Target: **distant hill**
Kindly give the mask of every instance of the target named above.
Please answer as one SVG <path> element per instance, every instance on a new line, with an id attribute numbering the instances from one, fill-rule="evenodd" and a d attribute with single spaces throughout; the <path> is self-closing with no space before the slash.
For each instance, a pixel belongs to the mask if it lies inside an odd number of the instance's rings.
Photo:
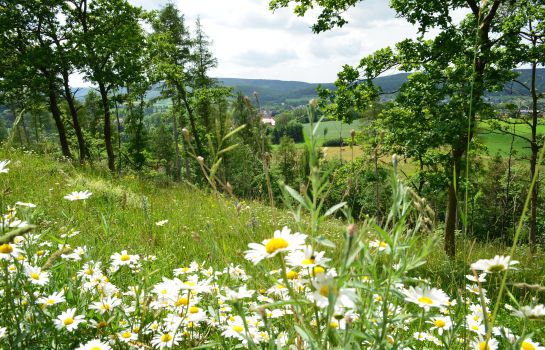
<path id="1" fill-rule="evenodd" d="M 307 103 L 309 100 L 316 97 L 316 90 L 318 86 L 330 89 L 336 89 L 333 83 L 324 83 L 320 84 L 295 81 L 267 80 L 261 79 L 218 78 L 225 86 L 233 87 L 235 92 L 240 91 L 245 95 L 252 96 L 254 92 L 257 92 L 261 103 L 265 105 L 270 104 L 276 104 L 299 105 Z M 384 92 L 392 92 L 397 90 L 406 81 L 409 74 L 405 73 L 390 75 L 391 76 L 380 77 L 376 79 L 377 84 L 382 88 Z"/>
<path id="2" fill-rule="evenodd" d="M 334 89 L 334 84 L 330 83 L 319 84 L 296 81 L 289 81 L 258 79 L 218 78 L 219 82 L 228 87 L 232 87 L 235 92 L 239 91 L 248 96 L 253 96 L 254 91 L 257 93 L 261 104 L 265 106 L 286 104 L 294 106 L 305 104 L 311 99 L 316 97 L 316 88 L 321 85 L 323 88 Z M 386 93 L 396 92 L 403 83 L 407 81 L 408 73 L 399 73 L 391 75 L 377 78 L 376 82 L 382 89 Z M 489 96 L 497 102 L 514 97 L 529 96 L 523 87 L 516 83 L 508 83 L 502 92 L 494 93 Z M 531 69 L 519 69 L 515 71 L 520 73 L 518 80 L 527 84 L 531 81 Z M 539 69 L 537 82 L 539 91 L 545 91 L 545 69 Z M 148 93 L 148 98 L 153 98 L 160 95 L 161 84 L 156 84 Z M 91 88 L 79 88 L 77 95 L 78 99 L 83 99 Z"/>

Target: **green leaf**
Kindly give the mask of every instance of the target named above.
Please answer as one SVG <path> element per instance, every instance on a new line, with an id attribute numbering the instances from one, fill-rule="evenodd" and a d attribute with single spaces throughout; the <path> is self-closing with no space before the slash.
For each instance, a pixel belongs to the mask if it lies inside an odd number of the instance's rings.
<path id="1" fill-rule="evenodd" d="M 241 144 L 236 143 L 238 144 L 236 144 L 232 145 L 225 148 L 218 152 L 218 156 L 228 152 L 235 149 L 236 148 Z"/>
<path id="2" fill-rule="evenodd" d="M 304 207 L 308 209 L 308 205 L 304 198 L 295 190 L 289 186 L 285 184 L 285 188 L 288 193 Z"/>
<path id="3" fill-rule="evenodd" d="M 219 158 L 215 164 L 212 167 L 210 171 L 210 179 L 212 180 L 217 172 L 222 162 L 223 158 Z"/>
<path id="4" fill-rule="evenodd" d="M 246 124 L 243 124 L 230 132 L 223 137 L 222 141 L 225 141 L 240 131 L 246 127 Z"/>
<path id="5" fill-rule="evenodd" d="M 336 244 L 322 236 L 317 236 L 315 239 L 316 242 L 321 245 L 332 249 L 336 248 Z"/>
<path id="6" fill-rule="evenodd" d="M 346 205 L 346 202 L 342 202 L 335 205 L 329 209 L 328 209 L 324 215 L 324 217 L 327 217 L 331 215 Z"/>

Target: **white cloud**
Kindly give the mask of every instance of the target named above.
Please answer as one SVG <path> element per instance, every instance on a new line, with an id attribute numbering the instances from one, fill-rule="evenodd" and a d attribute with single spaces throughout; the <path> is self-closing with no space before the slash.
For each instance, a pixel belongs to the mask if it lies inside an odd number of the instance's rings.
<path id="1" fill-rule="evenodd" d="M 176 4 L 191 26 L 199 15 L 203 28 L 213 42 L 212 47 L 213 52 L 218 59 L 218 67 L 210 73 L 217 77 L 255 78 L 305 81 L 312 82 L 333 82 L 344 64 L 356 64 L 364 56 L 409 37 L 415 38 L 418 30 L 404 20 L 395 17 L 395 13 L 384 0 L 364 0 L 345 14 L 349 22 L 342 28 L 337 28 L 321 34 L 313 34 L 310 28 L 319 12 L 315 9 L 302 19 L 293 14 L 291 9 L 280 9 L 274 13 L 269 10 L 268 0 L 177 0 Z M 153 0 L 128 0 L 133 4 L 148 9 L 159 9 L 165 2 Z"/>

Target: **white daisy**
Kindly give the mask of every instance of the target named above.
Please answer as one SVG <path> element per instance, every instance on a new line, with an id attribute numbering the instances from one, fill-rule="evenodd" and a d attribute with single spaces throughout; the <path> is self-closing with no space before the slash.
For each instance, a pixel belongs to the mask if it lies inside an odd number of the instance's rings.
<path id="1" fill-rule="evenodd" d="M 442 335 L 444 331 L 451 329 L 452 325 L 452 321 L 450 317 L 448 316 L 437 316 L 439 317 L 434 317 L 427 323 L 431 323 L 432 325 L 431 329 L 433 330 L 436 329 L 439 335 Z"/>
<path id="2" fill-rule="evenodd" d="M 542 303 L 532 307 L 530 306 L 522 306 L 519 311 L 511 307 L 508 308 L 512 311 L 512 314 L 518 317 L 523 318 L 527 317 L 529 319 L 536 319 L 543 318 L 545 315 L 545 307 Z"/>
<path id="3" fill-rule="evenodd" d="M 432 289 L 417 287 L 411 287 L 408 289 L 403 290 L 403 294 L 406 296 L 405 300 L 414 303 L 418 305 L 428 311 L 431 307 L 441 307 L 448 306 L 449 301 L 449 297 L 446 293 L 439 289 L 433 288 Z"/>
<path id="4" fill-rule="evenodd" d="M 81 322 L 84 322 L 84 315 L 75 315 L 76 311 L 74 307 L 64 312 L 59 315 L 54 321 L 55 327 L 60 330 L 64 328 L 70 332 L 76 329 Z"/>
<path id="5" fill-rule="evenodd" d="M 22 252 L 16 244 L 10 243 L 5 243 L 0 245 L 0 259 L 5 260 L 9 260 L 13 258 L 17 258 L 21 253 Z"/>
<path id="6" fill-rule="evenodd" d="M 481 259 L 471 265 L 471 269 L 474 270 L 483 271 L 487 273 L 495 273 L 504 271 L 508 269 L 513 265 L 518 264 L 518 261 L 513 260 L 508 256 L 500 256 L 496 255 L 493 259 Z"/>
<path id="7" fill-rule="evenodd" d="M 84 344 L 82 344 L 75 350 L 109 350 L 113 349 L 108 345 L 108 343 L 103 342 L 98 339 L 96 339 L 88 342 Z"/>
<path id="8" fill-rule="evenodd" d="M 35 208 L 36 206 L 35 204 L 28 202 L 21 202 L 19 201 L 15 203 L 15 205 L 25 207 L 31 208 Z"/>
<path id="9" fill-rule="evenodd" d="M 234 301 L 240 300 L 241 299 L 252 298 L 255 292 L 254 290 L 248 290 L 246 285 L 242 285 L 238 290 L 239 291 L 232 290 L 226 287 L 225 290 L 226 295 L 227 299 Z"/>
<path id="10" fill-rule="evenodd" d="M 471 348 L 469 349 L 476 350 L 497 350 L 498 348 L 498 342 L 493 338 L 492 338 L 487 341 L 486 340 L 481 338 L 473 342 L 472 341 Z"/>
<path id="11" fill-rule="evenodd" d="M 115 297 L 107 297 L 98 302 L 94 302 L 88 307 L 91 309 L 97 310 L 100 314 L 104 314 L 104 313 L 112 311 L 117 306 L 121 305 L 121 300 Z"/>
<path id="12" fill-rule="evenodd" d="M 117 334 L 120 341 L 127 343 L 131 341 L 134 341 L 138 339 L 138 334 L 130 331 L 131 330 L 125 330 L 123 331 L 122 331 Z"/>
<path id="13" fill-rule="evenodd" d="M 173 333 L 175 332 L 167 332 L 163 333 L 159 333 L 152 339 L 151 343 L 154 347 L 158 347 L 160 349 L 167 348 L 171 348 L 175 345 L 179 345 L 178 344 L 182 337 L 178 334 Z"/>
<path id="14" fill-rule="evenodd" d="M 284 227 L 281 232 L 278 230 L 274 232 L 273 238 L 267 239 L 261 243 L 263 244 L 251 243 L 247 246 L 251 249 L 245 252 L 245 258 L 256 264 L 264 259 L 273 257 L 279 253 L 284 252 L 288 252 L 301 249 L 305 242 L 307 236 L 298 232 L 291 234 L 290 228 Z"/>
<path id="15" fill-rule="evenodd" d="M 335 308 L 343 308 L 352 309 L 356 307 L 355 303 L 357 298 L 357 295 L 354 288 L 337 288 L 335 281 L 331 275 L 320 274 L 312 281 L 315 291 L 308 297 L 315 302 L 317 306 L 324 308 L 328 306 L 331 297 L 335 298 Z"/>
<path id="16" fill-rule="evenodd" d="M 49 279 L 49 272 L 42 271 L 40 267 L 32 267 L 34 266 L 27 265 L 25 268 L 25 272 L 28 278 L 32 284 L 38 285 L 42 286 L 48 283 Z"/>
<path id="17" fill-rule="evenodd" d="M 526 339 L 524 339 L 520 344 L 520 349 L 523 350 L 545 350 L 545 347 L 540 345 L 538 342 L 535 342 L 528 338 Z"/>
<path id="18" fill-rule="evenodd" d="M 304 246 L 302 250 L 297 250 L 290 252 L 286 259 L 288 265 L 294 267 L 311 268 L 315 266 L 326 266 L 330 259 L 324 257 L 325 252 L 318 252 L 314 250 L 312 246 L 308 245 Z"/>
<path id="19" fill-rule="evenodd" d="M 372 248 L 378 250 L 379 252 L 383 252 L 387 254 L 389 254 L 391 251 L 389 244 L 383 241 L 378 240 L 374 240 L 374 241 L 369 242 L 369 248 Z"/>
<path id="20" fill-rule="evenodd" d="M 170 221 L 166 219 L 164 220 L 162 220 L 155 223 L 158 226 L 163 226 L 165 225 Z"/>
<path id="21" fill-rule="evenodd" d="M 120 252 L 122 253 L 116 253 L 111 256 L 112 264 L 113 266 L 117 267 L 134 264 L 138 262 L 140 256 L 136 255 L 132 255 L 128 254 L 126 250 L 124 250 Z"/>
<path id="22" fill-rule="evenodd" d="M 10 163 L 10 160 L 2 160 L 4 161 L 0 161 L 0 173 L 8 173 L 9 169 L 5 167 Z"/>
<path id="23" fill-rule="evenodd" d="M 83 200 L 85 200 L 89 198 L 92 194 L 92 193 L 86 190 L 84 191 L 75 191 L 63 197 L 66 199 L 70 201 Z"/>
<path id="24" fill-rule="evenodd" d="M 4 327 L 0 327 L 0 339 L 4 338 L 6 334 L 7 329 Z"/>
<path id="25" fill-rule="evenodd" d="M 66 300 L 64 296 L 64 290 L 59 291 L 61 292 L 55 293 L 54 293 L 46 297 L 42 297 L 38 299 L 37 298 L 37 303 L 42 305 L 46 307 L 49 306 L 65 302 Z"/>

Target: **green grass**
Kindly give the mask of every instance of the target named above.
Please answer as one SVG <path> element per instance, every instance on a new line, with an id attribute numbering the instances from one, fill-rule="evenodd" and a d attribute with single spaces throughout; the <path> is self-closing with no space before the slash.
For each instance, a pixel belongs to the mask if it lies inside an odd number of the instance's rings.
<path id="1" fill-rule="evenodd" d="M 186 266 L 192 261 L 205 262 L 218 270 L 231 263 L 243 266 L 253 277 L 249 284 L 254 288 L 270 284 L 271 278 L 267 271 L 273 268 L 273 261 L 266 261 L 256 266 L 245 260 L 243 254 L 249 242 L 258 242 L 271 236 L 273 231 L 285 225 L 295 228 L 291 215 L 285 210 L 270 208 L 257 202 L 246 202 L 239 213 L 232 200 L 216 196 L 188 185 L 166 184 L 162 186 L 131 176 L 116 178 L 103 171 L 87 167 L 76 167 L 70 163 L 56 161 L 48 156 L 0 150 L 0 160 L 10 158 L 9 173 L 0 176 L 1 206 L 12 205 L 17 201 L 31 202 L 37 205 L 27 220 L 35 224 L 52 240 L 60 242 L 60 234 L 70 229 L 78 230 L 82 233 L 68 241 L 72 246 L 85 245 L 92 259 L 105 262 L 114 253 L 126 249 L 132 254 L 156 255 L 158 259 L 154 266 L 155 270 L 149 280 L 156 281 L 162 276 L 169 275 L 173 268 Z M 411 276 L 428 278 L 433 284 L 453 293 L 465 284 L 465 275 L 469 274 L 469 264 L 481 258 L 487 258 L 508 253 L 509 247 L 494 243 L 465 241 L 460 238 L 458 242 L 458 254 L 455 260 L 449 260 L 441 248 L 441 241 L 432 251 L 426 264 L 410 272 Z M 514 258 L 521 262 L 518 271 L 510 275 L 509 283 L 522 282 L 532 284 L 545 285 L 545 256 L 542 252 L 530 257 L 525 246 L 520 246 Z M 344 225 L 337 220 L 330 220 L 323 225 L 325 234 L 342 248 Z M 62 197 L 75 190 L 88 190 L 94 193 L 87 201 L 69 202 Z M 522 304 L 529 304 L 534 296 L 541 297 L 535 291 L 513 287 L 513 293 Z M 164 227 L 155 226 L 155 221 L 170 220 Z M 373 239 L 376 235 L 369 231 L 363 239 Z M 328 256 L 335 257 L 337 252 L 329 250 Z M 496 287 L 490 284 L 491 296 Z M 536 334 L 537 339 L 544 339 L 542 334 Z M 440 223 L 436 231 L 440 236 Z"/>
<path id="2" fill-rule="evenodd" d="M 511 135 L 497 131 L 492 129 L 489 123 L 485 122 L 481 122 L 479 125 L 478 140 L 487 147 L 488 153 L 492 156 L 499 154 L 505 156 L 509 155 L 512 141 L 513 143 L 513 149 L 516 156 L 526 156 L 530 154 L 529 143 L 519 137 L 513 138 Z M 515 132 L 516 134 L 527 138 L 531 138 L 531 130 L 529 125 L 516 125 Z M 538 125 L 538 135 L 542 135 L 545 134 L 545 125 Z M 513 132 L 512 126 L 510 126 L 506 123 L 501 123 L 502 127 L 510 128 L 508 129 Z"/>
<path id="3" fill-rule="evenodd" d="M 108 172 L 87 167 L 76 167 L 70 163 L 56 161 L 48 156 L 0 150 L 0 159 L 11 159 L 9 174 L 0 177 L 1 202 L 2 206 L 13 205 L 16 201 L 31 202 L 37 205 L 29 221 L 46 230 L 51 237 L 58 239 L 59 235 L 69 229 L 80 230 L 81 234 L 73 238 L 71 245 L 86 245 L 93 258 L 106 261 L 114 253 L 126 249 L 133 253 L 157 255 L 160 274 L 165 274 L 173 268 L 187 265 L 192 261 L 204 261 L 217 267 L 225 266 L 230 263 L 240 264 L 249 271 L 255 270 L 253 266 L 242 257 L 248 243 L 261 241 L 285 225 L 295 229 L 293 216 L 284 209 L 273 209 L 258 202 L 246 201 L 238 213 L 234 200 L 219 197 L 187 185 L 171 183 L 163 186 L 132 176 L 120 178 L 112 177 Z M 493 243 L 461 242 L 455 269 L 465 274 L 467 265 L 470 261 L 499 254 L 507 254 L 509 248 Z M 517 279 L 545 284 L 545 256 L 528 256 L 523 245 L 516 256 L 525 265 Z M 430 256 L 431 264 L 426 264 L 422 274 L 444 281 L 443 286 L 448 289 L 454 267 L 438 246 Z M 338 220 L 330 220 L 322 226 L 326 235 L 341 247 L 344 227 Z M 70 202 L 62 197 L 75 190 L 88 190 L 94 193 L 86 202 Z M 156 221 L 170 220 L 164 227 L 155 226 Z"/>
<path id="4" fill-rule="evenodd" d="M 293 218 L 287 211 L 270 208 L 257 202 L 242 203 L 242 210 L 237 211 L 235 200 L 216 196 L 188 185 L 172 183 L 161 187 L 151 182 L 131 176 L 116 178 L 103 171 L 85 167 L 76 167 L 69 163 L 56 161 L 47 156 L 0 150 L 0 160 L 10 159 L 9 172 L 0 178 L 0 189 L 3 193 L 0 204 L 4 207 L 19 201 L 37 204 L 28 220 L 46 230 L 51 237 L 58 240 L 60 234 L 70 229 L 78 230 L 82 233 L 68 242 L 73 246 L 85 245 L 94 259 L 106 261 L 114 253 L 126 249 L 135 254 L 156 255 L 159 263 L 160 273 L 165 274 L 173 268 L 185 266 L 192 261 L 204 261 L 218 268 L 230 263 L 239 264 L 251 271 L 254 266 L 242 257 L 249 242 L 260 242 L 285 225 L 295 228 Z M 67 194 L 77 190 L 89 190 L 94 194 L 86 201 L 71 202 L 63 198 Z M 336 220 L 324 225 L 329 235 L 337 240 L 342 236 L 342 227 Z M 160 227 L 154 223 L 165 219 L 170 221 L 164 226 Z"/>

